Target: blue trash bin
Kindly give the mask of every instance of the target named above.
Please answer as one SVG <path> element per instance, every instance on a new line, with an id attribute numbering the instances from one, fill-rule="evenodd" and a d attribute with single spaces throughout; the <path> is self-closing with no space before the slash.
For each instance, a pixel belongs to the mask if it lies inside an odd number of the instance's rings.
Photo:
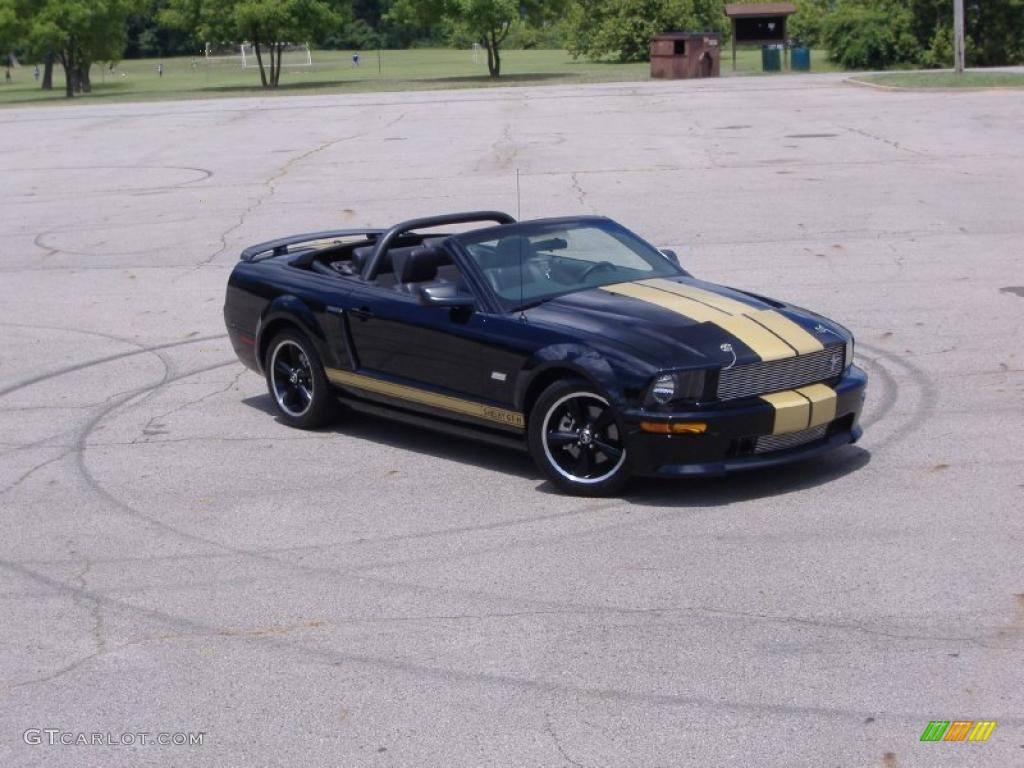
<path id="1" fill-rule="evenodd" d="M 794 47 L 791 51 L 791 70 L 809 72 L 811 68 L 811 60 L 810 49 L 804 46 Z"/>

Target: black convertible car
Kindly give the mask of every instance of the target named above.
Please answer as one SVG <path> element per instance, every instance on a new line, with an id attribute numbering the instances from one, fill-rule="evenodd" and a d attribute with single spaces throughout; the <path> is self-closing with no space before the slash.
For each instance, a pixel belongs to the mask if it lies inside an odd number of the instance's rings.
<path id="1" fill-rule="evenodd" d="M 242 362 L 263 374 L 282 421 L 299 428 L 317 428 L 332 419 L 340 401 L 348 407 L 528 449 L 542 472 L 564 491 L 588 495 L 615 493 L 634 475 L 683 476 L 712 475 L 799 460 L 857 440 L 867 376 L 853 364 L 854 341 L 848 330 L 821 316 L 775 300 L 697 280 L 681 267 L 674 252 L 660 251 L 612 220 L 589 216 L 517 222 L 505 213 L 486 211 L 406 221 L 386 230 L 340 230 L 289 237 L 247 248 L 230 276 L 224 311 L 229 337 Z M 438 228 L 475 224 L 469 231 L 438 233 Z"/>

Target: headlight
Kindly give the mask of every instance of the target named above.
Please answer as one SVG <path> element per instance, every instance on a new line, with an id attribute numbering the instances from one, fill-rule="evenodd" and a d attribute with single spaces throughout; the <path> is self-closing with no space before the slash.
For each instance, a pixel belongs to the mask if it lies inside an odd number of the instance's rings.
<path id="1" fill-rule="evenodd" d="M 699 400 L 703 394 L 706 373 L 702 370 L 690 370 L 658 375 L 652 382 L 648 390 L 646 401 L 647 405 L 663 405 L 675 400 Z"/>
<path id="2" fill-rule="evenodd" d="M 845 344 L 845 358 L 844 362 L 847 369 L 852 365 L 854 361 L 855 345 L 853 336 L 851 335 Z"/>
<path id="3" fill-rule="evenodd" d="M 650 389 L 650 396 L 653 401 L 659 404 L 665 404 L 672 400 L 675 394 L 675 381 L 673 375 L 662 375 L 655 379 Z"/>

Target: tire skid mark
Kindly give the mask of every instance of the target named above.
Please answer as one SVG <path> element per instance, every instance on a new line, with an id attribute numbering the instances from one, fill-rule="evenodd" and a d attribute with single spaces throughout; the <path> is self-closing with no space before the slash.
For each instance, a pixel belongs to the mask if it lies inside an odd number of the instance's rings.
<path id="1" fill-rule="evenodd" d="M 98 496 L 124 515 L 187 541 L 215 549 L 208 556 L 230 555 L 251 558 L 300 572 L 365 583 L 372 583 L 415 594 L 427 593 L 447 595 L 452 591 L 440 588 L 408 584 L 383 578 L 375 578 L 351 571 L 319 566 L 311 566 L 286 558 L 275 557 L 265 551 L 240 548 L 181 529 L 144 513 L 112 494 L 91 472 L 86 461 L 89 436 L 108 415 L 129 404 L 136 406 L 169 384 L 200 373 L 234 364 L 234 359 L 200 369 L 173 376 L 166 373 L 160 382 L 135 390 L 120 397 L 92 417 L 79 432 L 72 450 L 76 456 L 76 469 L 91 490 Z M 490 601 L 505 602 L 511 599 L 520 602 L 563 610 L 600 610 L 613 613 L 633 613 L 631 609 L 603 606 L 577 605 L 471 592 L 464 592 Z M 586 515 L 596 508 L 607 506 L 606 501 L 596 505 L 590 504 L 559 515 L 566 517 Z M 507 526 L 530 524 L 533 519 L 510 521 Z M 619 527 L 638 524 L 639 516 L 637 520 L 610 526 Z M 483 528 L 500 528 L 500 524 L 488 523 Z M 551 517 L 549 513 L 536 518 L 542 520 Z M 421 535 L 430 536 L 431 531 Z"/>
<path id="2" fill-rule="evenodd" d="M 100 484 L 92 474 L 85 461 L 89 436 L 109 414 L 130 403 L 136 406 L 153 396 L 169 384 L 207 372 L 236 364 L 234 358 L 175 375 L 171 375 L 171 368 L 165 362 L 165 371 L 160 381 L 152 385 L 136 389 L 118 398 L 92 416 L 78 432 L 74 446 L 70 452 L 75 454 L 76 469 L 92 491 L 99 497 L 131 518 L 192 542 L 236 552 L 233 548 L 174 527 L 150 515 L 146 515 L 113 495 Z"/>
<path id="3" fill-rule="evenodd" d="M 130 604 L 69 583 L 60 581 L 16 563 L 0 560 L 1 567 L 69 597 L 78 603 L 88 602 L 109 610 L 126 611 L 173 628 L 175 632 L 140 638 L 80 658 L 43 677 L 6 684 L 3 688 L 8 690 L 51 681 L 76 669 L 91 660 L 132 645 L 193 637 L 231 636 L 239 641 L 293 654 L 334 667 L 366 666 L 434 680 L 441 684 L 483 684 L 535 694 L 666 707 L 691 707 L 718 712 L 762 715 L 769 713 L 808 718 L 818 717 L 830 720 L 863 722 L 865 718 L 883 718 L 910 724 L 928 720 L 929 712 L 884 712 L 799 704 L 777 704 L 748 701 L 730 701 L 708 696 L 638 691 L 611 687 L 589 687 L 491 672 L 478 672 L 363 653 L 344 652 L 315 646 L 290 639 L 285 632 L 240 632 L 158 610 Z M 1005 725 L 1024 726 L 1024 717 L 1009 717 L 999 721 Z"/>
<path id="4" fill-rule="evenodd" d="M 883 385 L 891 391 L 891 397 L 880 406 L 880 411 L 868 420 L 867 424 L 873 424 L 889 414 L 895 407 L 900 398 L 900 386 L 891 370 L 887 369 L 884 361 L 902 369 L 907 375 L 910 382 L 917 391 L 916 401 L 908 413 L 901 415 L 905 422 L 890 434 L 882 437 L 871 445 L 872 449 L 886 448 L 895 443 L 901 442 L 918 430 L 927 422 L 935 410 L 938 393 L 936 385 L 925 371 L 911 362 L 888 351 L 866 344 L 857 345 L 873 354 L 875 358 L 864 358 L 871 361 Z"/>
<path id="5" fill-rule="evenodd" d="M 47 329 L 101 336 L 137 346 L 137 350 L 109 355 L 33 376 L 0 389 L 0 397 L 41 382 L 81 370 L 109 362 L 134 356 L 204 341 L 209 341 L 226 338 L 226 334 L 193 337 L 189 339 L 149 346 L 144 346 L 134 341 L 105 334 L 53 327 Z"/>

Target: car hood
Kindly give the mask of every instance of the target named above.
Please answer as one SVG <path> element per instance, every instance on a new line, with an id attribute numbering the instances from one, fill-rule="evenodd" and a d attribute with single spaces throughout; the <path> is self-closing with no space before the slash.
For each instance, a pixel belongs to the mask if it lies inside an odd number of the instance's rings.
<path id="1" fill-rule="evenodd" d="M 570 333 L 594 348 L 639 359 L 657 369 L 716 366 L 782 359 L 816 351 L 831 344 L 842 343 L 849 335 L 842 327 L 814 313 L 784 303 L 690 278 L 679 277 L 614 284 L 563 295 L 526 311 L 528 321 Z"/>

